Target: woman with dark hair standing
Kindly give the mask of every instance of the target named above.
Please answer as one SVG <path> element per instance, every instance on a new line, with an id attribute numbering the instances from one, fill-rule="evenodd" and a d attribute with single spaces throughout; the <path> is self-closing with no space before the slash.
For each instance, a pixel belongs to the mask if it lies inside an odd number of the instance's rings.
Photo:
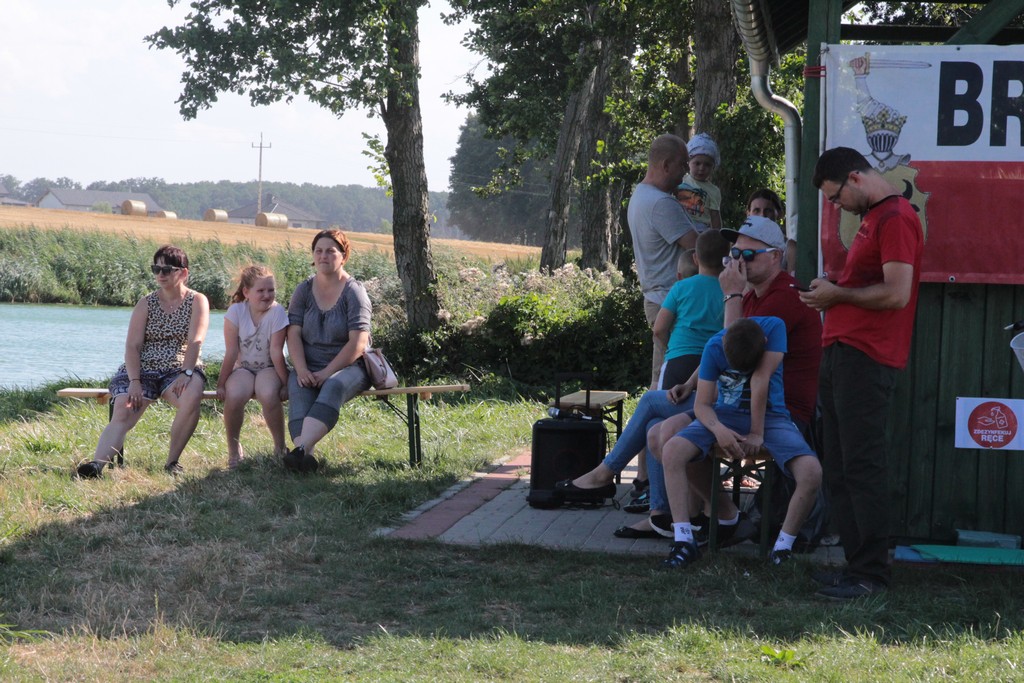
<path id="1" fill-rule="evenodd" d="M 288 429 L 295 447 L 284 458 L 284 464 L 290 470 L 313 471 L 319 466 L 313 454 L 315 446 L 336 425 L 341 405 L 371 386 L 362 358 L 369 341 L 372 308 L 363 285 L 348 274 L 344 267 L 352 253 L 349 240 L 339 229 L 319 231 L 312 243 L 314 275 L 296 287 L 288 307 L 289 325 L 287 336 L 289 354 L 294 367 L 288 381 L 289 408 Z"/>
<path id="2" fill-rule="evenodd" d="M 177 461 L 197 426 L 205 379 L 200 358 L 201 347 L 209 324 L 209 303 L 204 295 L 188 288 L 189 267 L 188 258 L 184 251 L 172 245 L 164 245 L 155 252 L 151 268 L 159 289 L 140 299 L 131 315 L 125 348 L 125 360 L 111 380 L 110 389 L 113 405 L 110 421 L 102 433 L 92 461 L 84 463 L 76 469 L 81 478 L 98 478 L 114 455 L 122 453 L 125 438 L 151 403 L 161 398 L 177 408 L 171 428 L 168 458 L 164 470 L 176 475 L 183 470 Z"/>

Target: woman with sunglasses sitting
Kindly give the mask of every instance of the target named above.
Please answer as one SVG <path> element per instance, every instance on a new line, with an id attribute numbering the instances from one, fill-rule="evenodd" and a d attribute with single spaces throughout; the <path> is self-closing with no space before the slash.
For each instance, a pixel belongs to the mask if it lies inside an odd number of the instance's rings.
<path id="1" fill-rule="evenodd" d="M 113 401 L 110 421 L 102 433 L 92 461 L 84 463 L 76 469 L 81 478 L 97 478 L 115 455 L 122 453 L 125 438 L 151 403 L 162 398 L 177 409 L 171 426 L 169 452 L 164 469 L 171 474 L 181 473 L 179 458 L 197 425 L 205 379 L 199 353 L 209 325 L 209 305 L 207 297 L 185 286 L 189 275 L 188 258 L 184 251 L 172 245 L 164 245 L 155 252 L 151 268 L 158 286 L 157 290 L 142 298 L 134 308 L 129 322 L 124 361 L 111 380 L 110 393 Z"/>

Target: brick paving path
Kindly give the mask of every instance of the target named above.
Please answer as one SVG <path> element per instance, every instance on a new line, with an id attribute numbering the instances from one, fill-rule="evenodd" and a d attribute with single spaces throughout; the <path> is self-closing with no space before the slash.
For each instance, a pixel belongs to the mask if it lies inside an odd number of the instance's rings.
<path id="1" fill-rule="evenodd" d="M 575 509 L 539 510 L 527 506 L 526 498 L 529 488 L 530 451 L 528 447 L 487 473 L 451 488 L 440 497 L 407 514 L 397 528 L 379 530 L 378 535 L 406 539 L 434 539 L 447 543 L 476 546 L 489 543 L 513 542 L 576 550 L 663 556 L 668 552 L 669 539 L 618 539 L 611 534 L 616 528 L 641 520 L 640 515 L 626 513 L 609 505 L 596 509 Z M 825 563 L 838 564 L 843 560 L 840 548 L 818 548 L 810 557 Z M 635 468 L 632 464 L 623 473 L 623 483 L 618 486 L 617 500 L 624 504 L 628 501 Z M 756 553 L 756 544 L 745 543 L 724 552 Z"/>

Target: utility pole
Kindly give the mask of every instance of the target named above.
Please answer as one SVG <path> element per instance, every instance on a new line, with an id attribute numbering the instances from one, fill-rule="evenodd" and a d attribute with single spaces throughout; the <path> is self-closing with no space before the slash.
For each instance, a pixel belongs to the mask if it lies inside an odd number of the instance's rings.
<path id="1" fill-rule="evenodd" d="M 257 214 L 262 213 L 262 163 L 263 149 L 270 149 L 272 146 L 271 142 L 264 146 L 263 141 L 263 134 L 261 131 L 259 146 L 252 142 L 251 147 L 259 149 L 259 164 L 258 187 L 257 210 Z"/>

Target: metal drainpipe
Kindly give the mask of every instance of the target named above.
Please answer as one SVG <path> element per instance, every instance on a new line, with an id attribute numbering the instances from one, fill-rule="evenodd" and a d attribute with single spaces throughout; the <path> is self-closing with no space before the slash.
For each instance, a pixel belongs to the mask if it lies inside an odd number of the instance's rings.
<path id="1" fill-rule="evenodd" d="M 738 31 L 749 57 L 751 77 L 751 90 L 757 102 L 764 108 L 780 116 L 784 124 L 786 218 L 787 233 L 795 238 L 798 219 L 797 198 L 799 175 L 801 130 L 801 118 L 795 105 L 772 92 L 769 81 L 770 65 L 772 57 L 765 24 L 758 8 L 759 0 L 733 0 L 732 5 Z"/>

